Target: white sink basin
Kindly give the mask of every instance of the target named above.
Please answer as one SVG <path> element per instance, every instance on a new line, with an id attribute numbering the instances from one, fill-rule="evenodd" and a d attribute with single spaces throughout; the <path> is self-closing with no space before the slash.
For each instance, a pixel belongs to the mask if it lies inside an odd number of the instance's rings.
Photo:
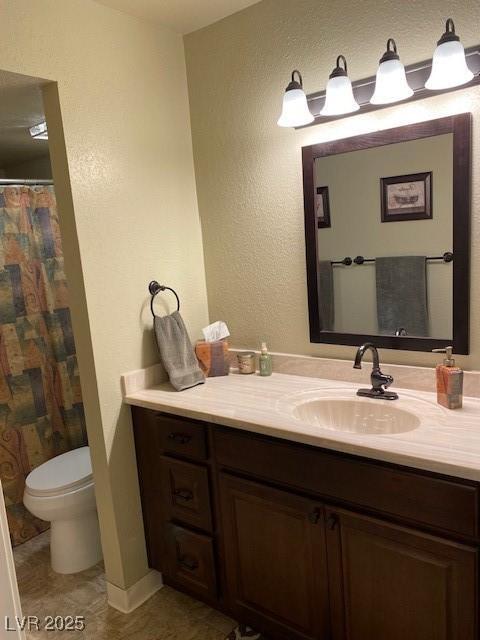
<path id="1" fill-rule="evenodd" d="M 298 403 L 293 409 L 293 415 L 298 419 L 323 429 L 363 434 L 392 434 L 406 432 L 416 429 L 421 425 L 418 417 L 406 410 L 395 407 L 391 401 L 346 399 L 318 398 Z"/>

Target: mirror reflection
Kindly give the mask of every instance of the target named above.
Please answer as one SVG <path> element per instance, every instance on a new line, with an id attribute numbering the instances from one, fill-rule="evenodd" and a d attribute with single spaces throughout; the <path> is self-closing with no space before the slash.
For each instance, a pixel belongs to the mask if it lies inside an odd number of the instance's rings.
<path id="1" fill-rule="evenodd" d="M 397 335 L 449 339 L 453 337 L 453 133 L 440 135 L 315 158 L 313 170 L 317 245 L 317 276 L 320 322 L 321 330 L 353 334 Z"/>

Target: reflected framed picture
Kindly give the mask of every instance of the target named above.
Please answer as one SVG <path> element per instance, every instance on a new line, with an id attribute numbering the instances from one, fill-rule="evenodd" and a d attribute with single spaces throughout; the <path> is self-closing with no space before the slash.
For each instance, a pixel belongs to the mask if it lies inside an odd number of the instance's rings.
<path id="1" fill-rule="evenodd" d="M 432 208 L 432 172 L 413 174 L 381 178 L 381 222 L 409 221 L 413 220 L 432 219 L 433 215 Z"/>
<path id="2" fill-rule="evenodd" d="M 327 228 L 331 227 L 330 214 L 329 197 L 328 186 L 322 186 L 320 187 L 316 187 L 315 194 L 315 213 L 317 221 L 318 228 Z"/>

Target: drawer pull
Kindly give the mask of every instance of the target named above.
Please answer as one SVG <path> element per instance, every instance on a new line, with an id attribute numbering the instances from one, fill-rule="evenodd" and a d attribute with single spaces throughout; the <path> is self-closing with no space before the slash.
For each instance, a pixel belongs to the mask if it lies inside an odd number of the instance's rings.
<path id="1" fill-rule="evenodd" d="M 187 444 L 192 440 L 192 436 L 188 434 L 177 432 L 171 432 L 168 437 L 171 441 L 172 440 L 177 443 L 182 445 Z"/>
<path id="2" fill-rule="evenodd" d="M 184 568 L 190 571 L 194 571 L 199 568 L 199 563 L 196 559 L 189 556 L 183 555 L 178 560 L 179 564 Z"/>
<path id="3" fill-rule="evenodd" d="M 190 490 L 186 489 L 178 489 L 173 491 L 173 495 L 176 497 L 181 499 L 187 502 L 192 500 L 193 498 L 193 494 Z"/>
<path id="4" fill-rule="evenodd" d="M 327 528 L 333 531 L 335 529 L 338 524 L 339 520 L 337 515 L 335 514 L 331 514 L 328 519 L 327 522 Z"/>
<path id="5" fill-rule="evenodd" d="M 317 507 L 310 512 L 308 516 L 309 520 L 312 524 L 318 524 L 318 523 L 320 519 L 321 512 L 320 508 Z"/>

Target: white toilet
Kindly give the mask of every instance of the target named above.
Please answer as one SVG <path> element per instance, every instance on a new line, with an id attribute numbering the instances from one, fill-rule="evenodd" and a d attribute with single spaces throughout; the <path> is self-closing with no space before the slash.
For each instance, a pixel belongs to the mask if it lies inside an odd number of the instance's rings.
<path id="1" fill-rule="evenodd" d="M 102 556 L 89 446 L 66 452 L 46 462 L 35 469 L 28 475 L 23 499 L 25 507 L 35 516 L 51 523 L 51 539 L 50 543 L 52 568 L 56 573 L 67 574 L 75 573 L 87 569 L 101 560 Z"/>

